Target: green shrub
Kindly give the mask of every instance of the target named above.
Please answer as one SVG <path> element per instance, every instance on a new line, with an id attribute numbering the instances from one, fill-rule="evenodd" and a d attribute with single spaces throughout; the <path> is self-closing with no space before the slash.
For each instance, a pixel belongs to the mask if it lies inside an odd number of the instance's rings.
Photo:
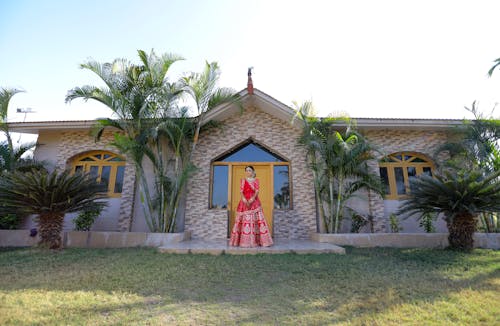
<path id="1" fill-rule="evenodd" d="M 17 215 L 13 214 L 6 214 L 8 215 L 0 216 L 0 229 L 17 229 L 20 223 L 20 220 Z"/>
<path id="2" fill-rule="evenodd" d="M 80 212 L 76 218 L 74 219 L 75 229 L 77 231 L 89 231 L 92 226 L 97 218 L 101 213 L 102 211 L 102 207 L 99 207 L 91 209 Z"/>
<path id="3" fill-rule="evenodd" d="M 419 224 L 420 228 L 421 226 L 425 231 L 427 233 L 434 233 L 436 230 L 434 224 L 433 224 L 437 217 L 435 214 L 429 213 L 425 213 L 425 215 L 424 213 L 420 219 Z"/>
<path id="4" fill-rule="evenodd" d="M 394 233 L 398 233 L 398 232 L 403 230 L 403 229 L 399 224 L 399 220 L 396 214 L 392 213 L 390 216 L 390 224 L 391 232 Z"/>

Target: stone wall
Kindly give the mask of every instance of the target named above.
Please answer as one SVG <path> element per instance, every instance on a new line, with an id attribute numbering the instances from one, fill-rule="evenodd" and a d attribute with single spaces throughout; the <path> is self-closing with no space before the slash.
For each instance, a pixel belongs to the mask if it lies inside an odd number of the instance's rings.
<path id="1" fill-rule="evenodd" d="M 185 230 L 190 231 L 193 238 L 215 239 L 227 237 L 228 229 L 227 210 L 209 209 L 210 168 L 212 160 L 224 153 L 236 147 L 251 137 L 256 142 L 265 146 L 290 162 L 291 189 L 293 207 L 289 210 L 274 210 L 274 216 L 273 221 L 275 238 L 298 239 L 308 239 L 310 233 L 316 231 L 316 215 L 312 174 L 306 163 L 306 153 L 297 143 L 301 130 L 291 126 L 289 122 L 278 119 L 254 107 L 244 108 L 242 114 L 236 114 L 224 120 L 222 128 L 209 130 L 201 134 L 200 139 L 193 157 L 193 163 L 199 168 L 190 180 L 188 186 L 185 221 Z"/>
<path id="2" fill-rule="evenodd" d="M 312 240 L 320 242 L 329 243 L 341 246 L 366 247 L 383 247 L 406 248 L 445 248 L 449 246 L 448 237 L 448 233 L 394 233 L 387 233 L 347 234 L 320 234 L 316 233 L 311 235 Z M 474 248 L 496 249 L 500 249 L 500 233 L 474 233 Z"/>

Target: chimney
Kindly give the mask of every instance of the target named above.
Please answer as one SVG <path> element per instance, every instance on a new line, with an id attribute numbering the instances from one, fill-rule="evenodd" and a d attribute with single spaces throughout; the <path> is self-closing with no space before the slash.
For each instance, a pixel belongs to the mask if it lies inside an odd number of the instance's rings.
<path id="1" fill-rule="evenodd" d="M 253 95 L 254 91 L 252 77 L 252 71 L 253 67 L 249 67 L 251 68 L 248 68 L 248 76 L 247 91 L 249 95 Z"/>

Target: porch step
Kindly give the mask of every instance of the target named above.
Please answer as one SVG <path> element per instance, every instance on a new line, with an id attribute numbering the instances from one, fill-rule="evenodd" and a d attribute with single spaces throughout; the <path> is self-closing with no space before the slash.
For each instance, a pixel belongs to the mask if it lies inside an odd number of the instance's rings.
<path id="1" fill-rule="evenodd" d="M 333 253 L 340 254 L 345 254 L 345 249 L 336 245 L 328 243 L 324 243 L 308 240 L 283 240 L 277 239 L 272 247 L 267 247 L 245 248 L 228 246 L 228 240 L 223 239 L 221 240 L 191 240 L 174 243 L 159 247 L 159 252 L 165 253 L 186 254 L 190 253 L 195 254 L 209 254 L 213 255 L 230 254 L 236 255 L 241 254 L 281 254 L 285 253 L 308 254 Z"/>

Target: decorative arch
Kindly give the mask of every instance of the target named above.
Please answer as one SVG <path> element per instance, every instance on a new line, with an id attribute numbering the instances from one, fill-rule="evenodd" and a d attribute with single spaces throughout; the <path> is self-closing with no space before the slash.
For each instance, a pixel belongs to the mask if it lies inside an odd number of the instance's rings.
<path id="1" fill-rule="evenodd" d="M 75 155 L 69 162 L 71 165 L 71 171 L 74 173 L 88 173 L 100 183 L 107 185 L 107 195 L 110 197 L 120 197 L 123 190 L 123 182 L 124 178 L 126 161 L 124 157 L 109 151 L 97 150 L 89 151 Z"/>
<path id="2" fill-rule="evenodd" d="M 405 199 L 411 191 L 411 180 L 422 174 L 426 174 L 432 176 L 434 172 L 435 166 L 433 162 L 427 155 L 416 152 L 398 152 L 385 156 L 379 162 L 379 169 L 382 182 L 385 186 L 385 199 Z"/>
<path id="3" fill-rule="evenodd" d="M 287 158 L 250 137 L 250 138 L 237 145 L 214 158 L 211 162 L 250 162 L 254 161 L 265 162 L 290 162 Z"/>
<path id="4" fill-rule="evenodd" d="M 268 166 L 271 170 L 273 209 L 292 209 L 292 203 L 290 165 L 290 161 L 285 157 L 264 145 L 257 142 L 251 137 L 214 158 L 211 162 L 210 189 L 210 193 L 209 208 L 221 208 L 226 209 L 231 195 L 231 176 L 234 167 L 244 164 L 250 164 L 256 163 L 262 166 Z"/>

